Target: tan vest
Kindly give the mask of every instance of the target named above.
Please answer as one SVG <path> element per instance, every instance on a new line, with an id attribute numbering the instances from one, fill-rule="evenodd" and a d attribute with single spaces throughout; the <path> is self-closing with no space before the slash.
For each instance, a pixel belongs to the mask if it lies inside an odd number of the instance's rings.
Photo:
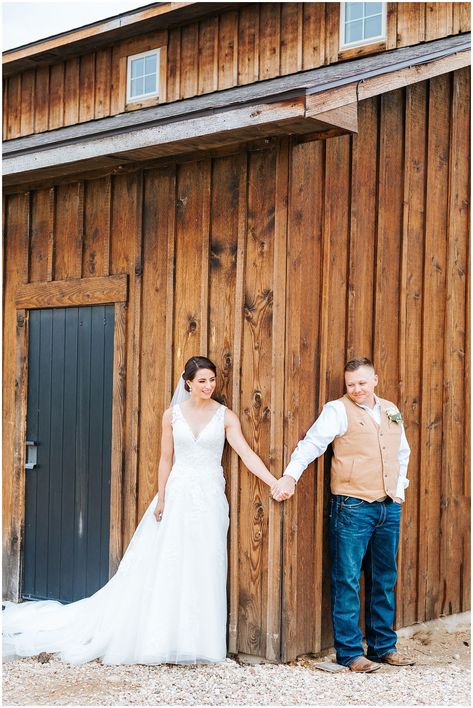
<path id="1" fill-rule="evenodd" d="M 332 444 L 334 454 L 332 459 L 331 476 L 331 494 L 352 496 L 371 502 L 388 495 L 395 498 L 400 468 L 398 458 L 402 429 L 401 424 L 391 421 L 386 414 L 386 409 L 395 408 L 394 404 L 386 400 L 379 399 L 381 406 L 381 423 L 379 427 L 368 411 L 355 404 L 346 394 L 340 399 L 346 409 L 348 421 L 348 428 L 346 434 L 335 438 Z"/>

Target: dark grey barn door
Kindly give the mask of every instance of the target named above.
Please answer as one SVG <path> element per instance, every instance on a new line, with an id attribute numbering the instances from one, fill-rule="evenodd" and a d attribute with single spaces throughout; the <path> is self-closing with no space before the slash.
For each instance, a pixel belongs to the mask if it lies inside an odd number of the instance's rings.
<path id="1" fill-rule="evenodd" d="M 112 394 L 114 306 L 87 307 L 32 310 L 29 317 L 29 333 L 26 482 L 24 554 L 22 597 L 70 602 L 91 595 L 108 581 L 109 544 Z"/>

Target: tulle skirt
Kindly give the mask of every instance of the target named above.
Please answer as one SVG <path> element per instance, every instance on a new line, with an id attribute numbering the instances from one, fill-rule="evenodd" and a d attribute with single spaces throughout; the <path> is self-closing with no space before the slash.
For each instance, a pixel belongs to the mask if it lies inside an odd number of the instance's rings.
<path id="1" fill-rule="evenodd" d="M 144 515 L 115 574 L 108 583 L 91 597 L 66 605 L 53 601 L 37 601 L 18 604 L 8 603 L 3 615 L 4 656 L 31 656 L 42 652 L 57 653 L 62 660 L 72 663 L 83 663 L 100 657 L 107 664 L 205 663 L 223 661 L 226 656 L 226 631 L 227 603 L 226 596 L 228 505 L 224 490 L 224 480 L 221 468 L 202 471 L 200 475 L 173 468 L 166 489 L 166 503 L 162 521 L 158 523 L 153 515 L 157 496 L 152 501 Z"/>

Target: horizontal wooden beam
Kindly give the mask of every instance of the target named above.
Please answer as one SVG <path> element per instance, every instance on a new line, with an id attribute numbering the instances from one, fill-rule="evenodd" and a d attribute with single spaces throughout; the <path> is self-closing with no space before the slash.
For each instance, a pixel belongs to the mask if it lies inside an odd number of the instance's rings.
<path id="1" fill-rule="evenodd" d="M 16 292 L 16 307 L 21 310 L 56 307 L 69 307 L 86 306 L 120 302 L 126 302 L 128 294 L 128 274 L 123 274 L 116 275 L 59 281 L 38 282 L 20 285 Z"/>
<path id="2" fill-rule="evenodd" d="M 330 123 L 330 116 L 325 114 L 321 119 L 316 115 L 307 116 L 305 96 L 267 104 L 260 104 L 172 122 L 101 137 L 22 154 L 15 157 L 4 156 L 3 164 L 4 186 L 8 186 L 40 174 L 45 177 L 65 174 L 94 167 L 100 167 L 109 162 L 113 165 L 122 162 L 149 159 L 215 148 L 228 144 L 277 135 L 302 134 L 319 130 L 324 132 L 329 126 L 341 127 L 337 116 L 333 115 L 334 123 Z"/>
<path id="3" fill-rule="evenodd" d="M 318 118 L 324 111 L 332 111 L 356 102 L 365 99 L 404 87 L 414 83 L 426 80 L 469 66 L 471 62 L 471 50 L 465 50 L 433 61 L 412 66 L 388 73 L 367 78 L 361 81 L 356 81 L 321 93 L 317 93 L 307 96 L 307 114 Z"/>

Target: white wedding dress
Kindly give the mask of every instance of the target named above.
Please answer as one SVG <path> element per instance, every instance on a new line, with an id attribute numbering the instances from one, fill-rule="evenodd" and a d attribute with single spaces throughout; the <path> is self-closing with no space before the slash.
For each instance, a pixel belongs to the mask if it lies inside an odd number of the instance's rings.
<path id="1" fill-rule="evenodd" d="M 221 405 L 196 439 L 178 405 L 173 408 L 172 419 L 175 458 L 166 488 L 165 505 L 162 521 L 158 523 L 153 513 L 158 497 L 153 499 L 139 524 L 116 573 L 105 586 L 90 597 L 65 605 L 55 601 L 38 601 L 18 604 L 8 603 L 3 613 L 4 652 L 6 656 L 31 656 L 42 652 L 57 653 L 65 662 L 82 663 L 99 657 L 107 664 L 145 664 L 219 662 L 225 660 L 227 607 L 226 591 L 228 510 L 221 459 L 225 440 L 224 419 L 225 407 Z"/>

